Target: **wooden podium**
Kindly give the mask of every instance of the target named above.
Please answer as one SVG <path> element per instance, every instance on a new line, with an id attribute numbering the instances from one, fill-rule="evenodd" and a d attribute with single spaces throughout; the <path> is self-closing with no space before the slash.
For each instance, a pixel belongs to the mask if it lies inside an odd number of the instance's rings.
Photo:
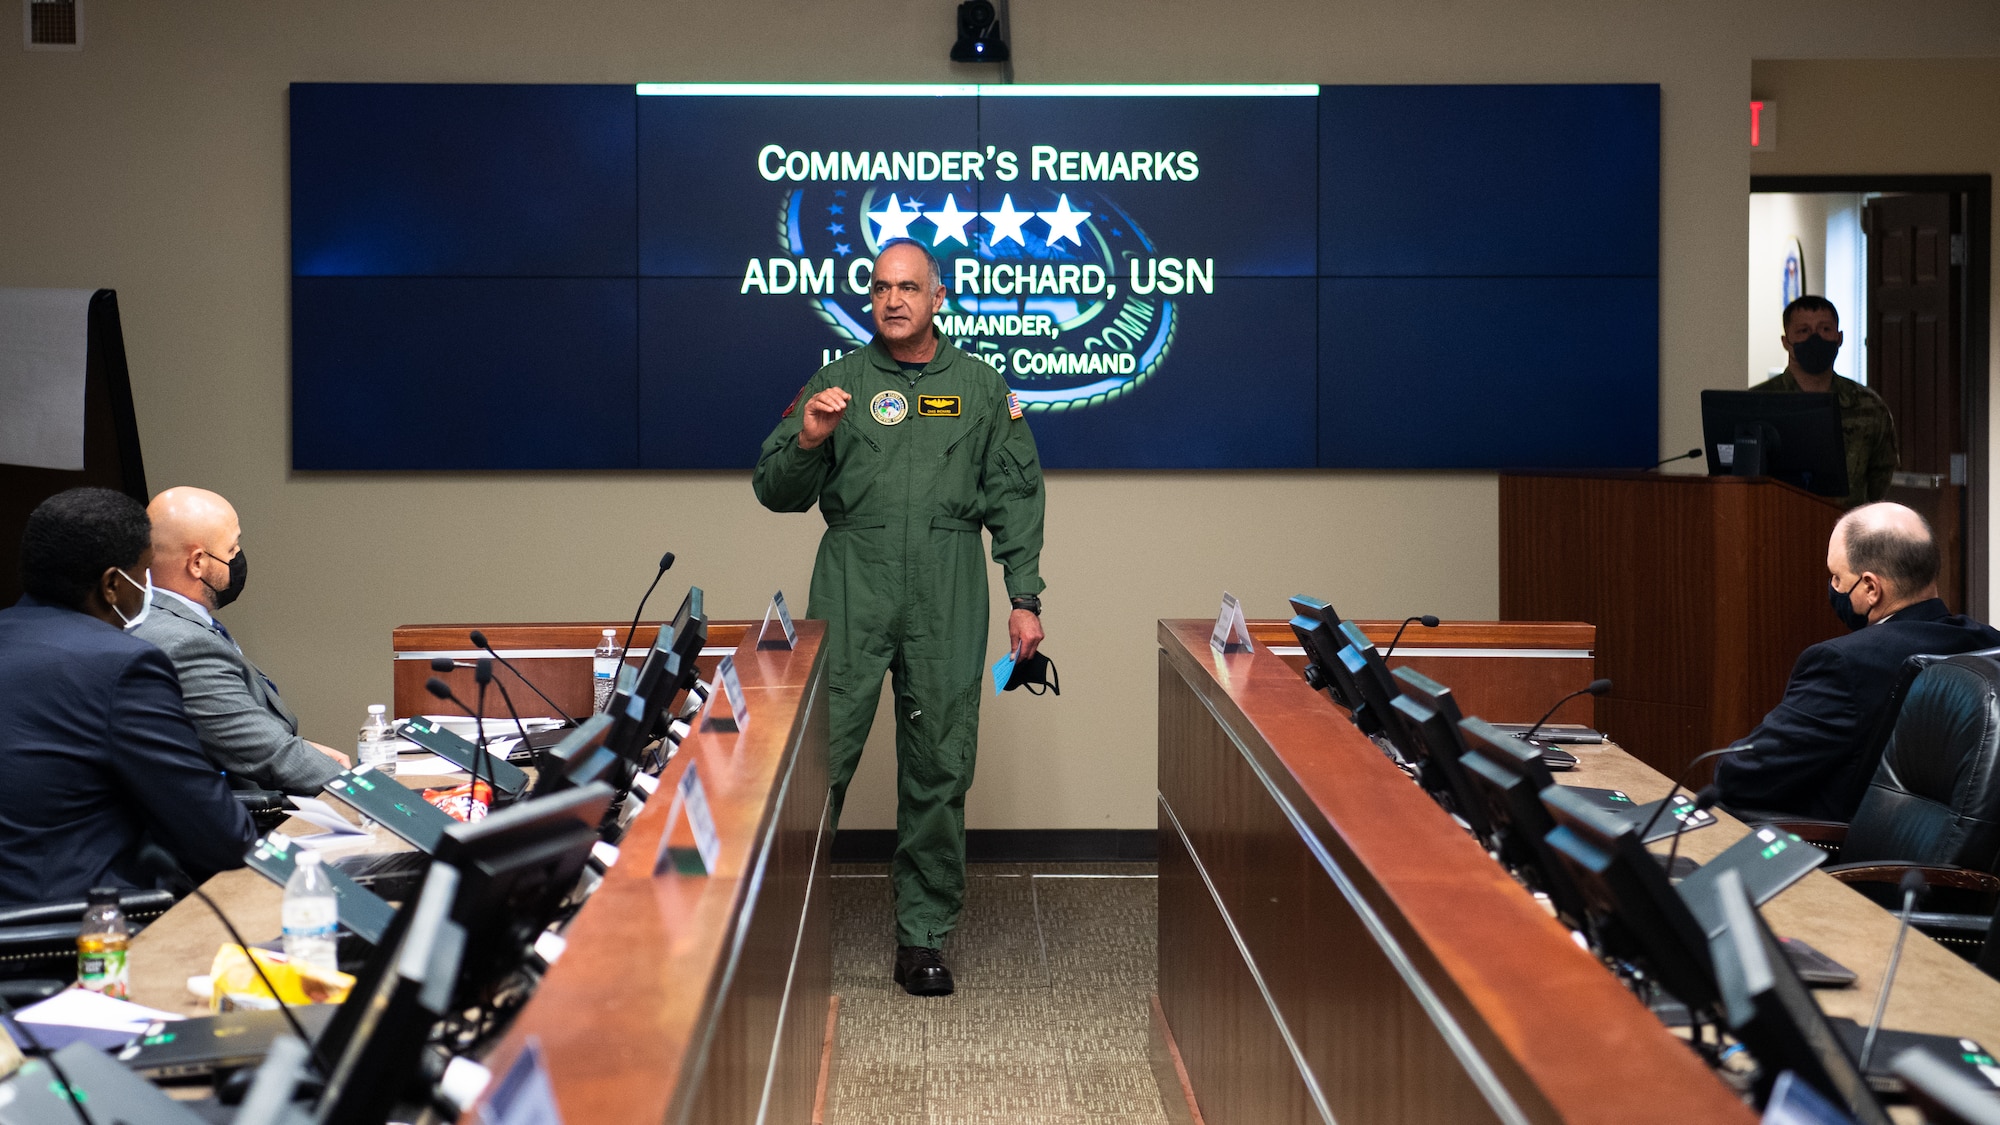
<path id="1" fill-rule="evenodd" d="M 1571 620 L 1595 623 L 1597 672 L 1615 681 L 1612 692 L 1596 701 L 1600 724 L 1621 746 L 1671 778 L 1697 755 L 1746 735 L 1780 698 L 1798 653 L 1842 629 L 1827 604 L 1826 544 L 1842 510 L 1837 503 L 1775 480 L 1631 472 L 1504 474 L 1500 480 L 1500 614 L 1503 620 Z M 1691 784 L 1706 782 L 1707 767 Z"/>

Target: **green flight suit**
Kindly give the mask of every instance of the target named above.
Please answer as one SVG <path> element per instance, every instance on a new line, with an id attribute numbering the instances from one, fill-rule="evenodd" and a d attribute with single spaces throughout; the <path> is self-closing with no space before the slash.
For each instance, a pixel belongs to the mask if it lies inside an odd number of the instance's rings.
<path id="1" fill-rule="evenodd" d="M 965 871 L 964 799 L 974 774 L 979 704 L 986 676 L 989 600 L 980 529 L 988 528 L 1009 596 L 1040 594 L 1039 557 L 1043 541 L 1044 489 L 1036 447 L 1026 420 L 1014 416 L 1005 382 L 993 368 L 940 339 L 933 360 L 917 372 L 906 372 L 878 342 L 833 362 L 813 376 L 762 447 L 752 484 L 759 501 L 773 511 L 806 511 L 816 503 L 827 524 L 815 561 L 808 616 L 828 622 L 830 765 L 835 823 L 875 715 L 885 670 L 892 678 L 897 723 L 898 835 L 892 866 L 899 945 L 938 947 L 956 924 L 963 898 Z M 831 385 L 853 395 L 847 411 L 827 441 L 808 451 L 798 446 L 805 401 Z"/>
<path id="2" fill-rule="evenodd" d="M 1831 383 L 1840 414 L 1850 489 L 1842 504 L 1849 509 L 1884 499 L 1899 461 L 1898 442 L 1891 411 L 1879 394 L 1864 385 L 1836 374 Z M 1758 393 L 1797 393 L 1803 390 L 1789 370 L 1750 388 Z"/>

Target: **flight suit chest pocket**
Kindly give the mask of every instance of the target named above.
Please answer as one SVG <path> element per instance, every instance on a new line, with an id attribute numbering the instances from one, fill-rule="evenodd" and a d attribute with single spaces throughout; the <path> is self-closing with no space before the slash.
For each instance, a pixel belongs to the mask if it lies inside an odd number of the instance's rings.
<path id="1" fill-rule="evenodd" d="M 984 417 L 968 420 L 957 420 L 952 423 L 957 429 L 946 438 L 940 458 L 947 459 L 964 444 L 967 439 L 983 428 Z"/>

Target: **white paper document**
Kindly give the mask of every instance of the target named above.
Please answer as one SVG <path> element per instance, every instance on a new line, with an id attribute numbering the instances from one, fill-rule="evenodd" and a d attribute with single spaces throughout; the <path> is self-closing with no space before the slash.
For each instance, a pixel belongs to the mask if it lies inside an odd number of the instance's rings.
<path id="1" fill-rule="evenodd" d="M 152 1022 L 181 1020 L 181 1015 L 110 997 L 83 988 L 69 988 L 19 1011 L 15 1018 L 20 1021 L 39 1025 L 60 1026 L 102 1031 L 128 1032 L 135 1035 L 142 1033 Z"/>
<path id="2" fill-rule="evenodd" d="M 324 830 L 329 835 L 352 836 L 366 836 L 367 832 L 342 815 L 329 803 L 312 797 L 291 796 L 287 798 L 293 807 L 292 815 Z"/>

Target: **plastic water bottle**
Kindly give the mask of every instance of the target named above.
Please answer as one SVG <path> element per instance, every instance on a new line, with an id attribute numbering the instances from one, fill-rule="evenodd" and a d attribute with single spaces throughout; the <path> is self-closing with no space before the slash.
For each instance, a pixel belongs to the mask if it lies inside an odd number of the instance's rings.
<path id="1" fill-rule="evenodd" d="M 284 891 L 281 913 L 284 951 L 289 960 L 337 971 L 337 901 L 332 883 L 323 867 L 321 853 L 310 849 L 299 849 L 296 865 Z"/>
<path id="2" fill-rule="evenodd" d="M 385 705 L 374 704 L 368 706 L 367 720 L 359 731 L 356 762 L 358 766 L 374 766 L 380 773 L 393 776 L 396 771 L 398 747 L 393 728 L 387 718 Z"/>
<path id="3" fill-rule="evenodd" d="M 119 903 L 119 892 L 114 888 L 92 888 L 88 895 L 88 904 L 77 941 L 78 953 L 78 982 L 83 988 L 121 999 L 127 996 L 129 969 L 127 958 L 129 929 Z"/>
<path id="4" fill-rule="evenodd" d="M 593 711 L 603 712 L 615 690 L 620 651 L 615 639 L 615 629 L 605 629 L 599 646 L 595 651 L 593 659 Z"/>

